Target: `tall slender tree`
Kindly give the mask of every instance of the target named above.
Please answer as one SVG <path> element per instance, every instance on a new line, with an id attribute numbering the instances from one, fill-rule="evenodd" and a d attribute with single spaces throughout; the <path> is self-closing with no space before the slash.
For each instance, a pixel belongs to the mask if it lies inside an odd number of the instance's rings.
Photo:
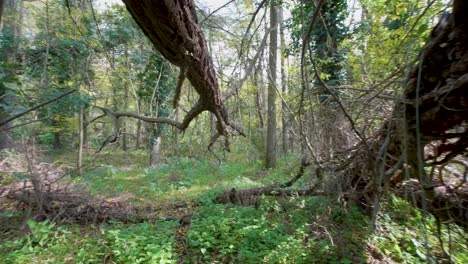
<path id="1" fill-rule="evenodd" d="M 278 11 L 279 13 L 280 39 L 280 50 L 281 84 L 281 91 L 284 97 L 287 93 L 287 87 L 288 85 L 286 75 L 286 60 L 285 56 L 286 52 L 285 27 L 284 20 L 283 8 L 281 5 Z M 285 101 L 282 101 L 281 107 L 282 129 L 282 145 L 283 153 L 286 154 L 288 153 L 288 135 L 287 118 L 288 120 L 287 113 L 287 106 Z"/>
<path id="2" fill-rule="evenodd" d="M 277 144 L 276 104 L 276 85 L 277 73 L 276 74 L 277 66 L 276 67 L 277 62 L 278 36 L 278 10 L 277 3 L 272 0 L 270 8 L 270 36 L 269 59 L 269 70 L 268 74 L 269 78 L 268 85 L 268 91 L 267 132 L 266 153 L 266 157 L 265 164 L 266 168 L 276 168 Z"/>
<path id="3" fill-rule="evenodd" d="M 20 26 L 17 19 L 17 3 L 13 0 L 0 0 L 0 27 L 1 31 L 0 40 L 0 115 L 0 121 L 8 119 L 10 115 L 8 110 L 11 106 L 12 100 L 15 92 L 8 88 L 8 84 L 15 85 L 17 82 L 15 74 L 17 65 L 15 61 L 17 46 L 17 42 Z M 10 148 L 12 144 L 12 134 L 10 129 L 11 123 L 8 123 L 0 127 L 0 150 Z"/>

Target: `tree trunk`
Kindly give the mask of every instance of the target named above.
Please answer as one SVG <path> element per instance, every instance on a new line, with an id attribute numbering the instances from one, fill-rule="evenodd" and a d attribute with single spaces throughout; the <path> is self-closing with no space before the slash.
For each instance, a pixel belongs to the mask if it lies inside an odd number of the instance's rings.
<path id="1" fill-rule="evenodd" d="M 19 33 L 19 25 L 17 25 L 16 6 L 14 0 L 0 0 L 0 20 L 1 32 L 8 40 L 13 42 L 10 47 L 3 51 L 5 53 L 0 55 L 0 64 L 9 65 L 7 64 L 14 65 L 13 61 L 15 60 L 16 48 L 16 38 Z M 10 122 L 0 127 L 0 150 L 11 148 L 13 143 L 12 132 L 9 128 L 12 126 L 11 122 Z M 13 96 L 7 94 L 7 89 L 3 82 L 0 85 L 0 105 L 2 105 L 8 106 L 14 100 Z M 0 74 L 5 76 L 2 78 L 13 80 L 16 70 L 11 66 L 6 67 L 0 67 Z M 0 107 L 0 121 L 7 120 L 11 115 L 1 106 Z M 4 14 L 7 19 L 2 19 Z"/>
<path id="2" fill-rule="evenodd" d="M 127 152 L 128 148 L 128 129 L 127 127 L 128 123 L 126 119 L 123 120 L 122 133 L 122 150 Z M 128 80 L 123 80 L 124 92 L 124 111 L 128 111 L 129 101 L 129 84 Z M 130 66 L 128 60 L 128 49 L 125 45 L 124 49 L 125 61 L 126 59 L 128 69 L 130 72 Z"/>
<path id="3" fill-rule="evenodd" d="M 174 127 L 173 130 L 174 137 L 173 148 L 173 154 L 176 158 L 179 154 L 179 131 L 178 129 Z M 179 110 L 177 107 L 175 110 L 175 118 L 177 122 L 179 118 Z"/>
<path id="4" fill-rule="evenodd" d="M 161 139 L 158 135 L 158 137 L 154 138 L 152 142 L 151 149 L 150 161 L 150 165 L 153 167 L 155 167 L 159 164 L 160 156 L 160 145 Z"/>
<path id="5" fill-rule="evenodd" d="M 0 3 L 0 27 L 1 25 L 3 14 L 5 1 L 3 0 L 1 0 Z"/>
<path id="6" fill-rule="evenodd" d="M 0 150 L 6 149 L 10 149 L 13 143 L 11 129 L 10 131 L 11 123 L 11 122 L 8 123 L 0 127 Z M 0 107 L 0 121 L 7 120 L 10 116 L 10 115 Z M 5 98 L 7 97 L 4 93 L 0 87 L 0 97 Z M 4 100 L 0 100 L 1 104 Z"/>
<path id="7" fill-rule="evenodd" d="M 83 147 L 85 150 L 88 146 L 89 137 L 88 130 L 88 126 L 84 126 L 88 121 L 88 113 L 87 108 L 83 108 L 83 121 L 82 119 L 83 126 L 82 131 L 83 129 Z"/>
<path id="8" fill-rule="evenodd" d="M 126 120 L 123 121 L 122 134 L 122 149 L 123 151 L 127 151 L 128 149 L 128 131 L 127 126 L 128 124 Z M 124 111 L 127 111 L 128 107 L 129 96 L 128 95 L 128 85 L 127 81 L 125 81 L 124 88 Z"/>
<path id="9" fill-rule="evenodd" d="M 79 138 L 78 150 L 77 161 L 77 167 L 78 175 L 81 176 L 83 175 L 82 160 L 83 156 L 84 136 L 84 128 L 85 130 L 83 123 L 84 125 L 84 109 L 85 108 L 81 107 L 79 113 L 78 126 L 79 132 L 78 130 Z"/>
<path id="10" fill-rule="evenodd" d="M 222 99 L 212 61 L 208 53 L 208 48 L 196 15 L 195 5 L 193 0 L 156 0 L 140 1 L 124 0 L 125 5 L 139 26 L 155 46 L 156 49 L 168 60 L 181 68 L 180 80 L 188 78 L 200 97 L 198 101 L 187 114 L 183 120 L 182 124 L 178 125 L 181 130 L 185 129 L 194 118 L 204 111 L 210 111 L 217 117 L 217 129 L 220 135 L 228 136 L 229 133 L 226 127 L 231 125 L 225 108 Z"/>
<path id="11" fill-rule="evenodd" d="M 141 120 L 137 120 L 136 137 L 135 149 L 139 150 L 141 146 L 141 125 L 142 121 Z"/>
<path id="12" fill-rule="evenodd" d="M 61 138 L 61 136 L 60 131 L 56 131 L 52 134 L 54 135 L 53 148 L 56 150 L 60 149 L 62 145 Z"/>
<path id="13" fill-rule="evenodd" d="M 277 8 L 276 3 L 272 2 L 270 9 L 270 28 L 271 32 L 270 35 L 269 68 L 268 103 L 267 142 L 266 143 L 266 160 L 265 164 L 266 168 L 276 168 L 277 142 L 276 119 L 276 82 L 277 76 L 276 72 L 277 56 L 278 22 Z"/>
<path id="14" fill-rule="evenodd" d="M 259 62 L 258 66 L 255 70 L 253 76 L 253 85 L 256 87 L 255 92 L 255 102 L 256 110 L 259 122 L 258 127 L 259 129 L 263 131 L 265 124 L 263 115 L 264 111 L 264 90 L 262 85 L 263 83 L 261 80 L 259 83 L 259 77 L 261 73 L 261 63 Z M 263 137 L 263 132 L 262 135 Z"/>
<path id="15" fill-rule="evenodd" d="M 287 86 L 285 56 L 286 49 L 285 36 L 285 27 L 283 19 L 283 9 L 280 5 L 279 12 L 280 38 L 280 54 L 281 76 L 281 91 L 284 98 L 287 94 Z M 288 154 L 288 143 L 287 109 L 286 102 L 282 101 L 281 113 L 282 121 L 282 144 L 283 154 Z"/>
<path id="16" fill-rule="evenodd" d="M 430 39 L 420 54 L 420 61 L 408 76 L 404 94 L 405 100 L 395 107 L 392 118 L 386 122 L 373 143 L 361 149 L 361 154 L 354 153 L 352 160 L 342 175 L 350 175 L 349 187 L 362 194 L 359 199 L 364 203 L 375 205 L 373 210 L 378 209 L 377 199 L 380 195 L 384 183 L 396 189 L 397 193 L 402 194 L 406 192 L 416 194 L 416 205 L 430 212 L 440 220 L 454 222 L 467 228 L 468 220 L 468 184 L 465 179 L 451 176 L 451 181 L 458 182 L 452 186 L 443 180 L 435 179 L 433 175 L 426 173 L 425 167 L 449 163 L 457 156 L 466 155 L 468 144 L 468 18 L 465 13 L 468 8 L 468 2 L 463 0 L 454 0 L 453 14 L 445 14 L 433 31 Z M 424 146 L 435 143 L 437 151 L 430 153 L 424 150 Z M 462 133 L 455 132 L 460 126 L 464 128 Z M 363 156 L 367 161 L 363 165 Z"/>
<path id="17" fill-rule="evenodd" d="M 139 150 L 141 147 L 141 143 L 142 137 L 141 133 L 142 129 L 142 122 L 141 120 L 137 120 L 136 134 L 135 139 L 136 137 L 135 149 Z M 141 112 L 141 103 L 140 98 L 137 97 L 136 100 L 138 101 L 136 102 L 137 106 L 138 114 L 142 113 Z"/>

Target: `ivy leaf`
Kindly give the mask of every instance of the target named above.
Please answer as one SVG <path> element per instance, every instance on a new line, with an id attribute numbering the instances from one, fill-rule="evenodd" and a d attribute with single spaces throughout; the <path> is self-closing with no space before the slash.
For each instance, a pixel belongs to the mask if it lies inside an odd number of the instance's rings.
<path id="1" fill-rule="evenodd" d="M 422 24 L 418 27 L 417 33 L 418 31 L 418 35 L 421 35 L 425 33 L 428 29 L 428 24 L 424 23 Z"/>

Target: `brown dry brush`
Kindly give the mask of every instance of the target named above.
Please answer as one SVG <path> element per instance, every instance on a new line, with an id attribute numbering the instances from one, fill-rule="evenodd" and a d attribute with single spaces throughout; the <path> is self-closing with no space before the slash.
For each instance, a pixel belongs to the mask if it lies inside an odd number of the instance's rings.
<path id="1" fill-rule="evenodd" d="M 468 8 L 468 3 L 462 0 L 454 1 L 453 12 L 445 14 L 431 33 L 430 39 L 421 52 L 419 62 L 408 75 L 402 100 L 394 108 L 392 115 L 376 133 L 345 153 L 336 157 L 325 165 L 319 165 L 320 171 L 317 175 L 324 175 L 322 182 L 306 190 L 283 189 L 291 185 L 274 185 L 267 187 L 242 190 L 228 190 L 218 197 L 219 201 L 250 205 L 257 201 L 251 197 L 262 195 L 339 195 L 347 200 L 356 202 L 375 218 L 381 197 L 386 189 L 414 202 L 414 205 L 432 213 L 437 219 L 446 223 L 455 223 L 466 228 L 468 221 L 468 185 L 466 181 L 467 174 L 468 118 L 468 18 L 464 13 Z M 303 162 L 296 177 L 290 182 L 294 183 L 302 176 L 301 172 L 309 162 Z M 452 164 L 461 164 L 464 168 L 465 172 L 458 172 Z M 447 179 L 443 179 L 441 170 L 448 174 Z M 433 151 L 428 151 L 426 146 L 432 146 Z M 438 169 L 439 175 L 434 174 Z"/>
<path id="2" fill-rule="evenodd" d="M 195 205 L 184 202 L 166 204 L 158 207 L 151 205 L 132 205 L 133 195 L 124 193 L 114 197 L 92 197 L 84 184 L 72 183 L 69 178 L 70 173 L 63 168 L 48 163 L 32 164 L 29 169 L 25 169 L 26 164 L 17 164 L 13 166 L 6 159 L 0 162 L 0 170 L 9 174 L 21 172 L 22 174 L 29 175 L 28 179 L 18 180 L 6 185 L 0 186 L 0 211 L 24 211 L 26 219 L 47 220 L 58 222 L 69 222 L 81 224 L 94 224 L 111 221 L 117 221 L 129 223 L 157 220 L 174 220 L 182 222 L 185 217 L 191 213 Z"/>
<path id="3" fill-rule="evenodd" d="M 7 209 L 11 210 L 12 206 L 15 210 L 22 210 L 29 213 L 25 216 L 28 219 L 43 220 L 49 220 L 55 222 L 62 222 L 82 224 L 97 224 L 105 222 L 114 221 L 129 223 L 138 223 L 147 221 L 162 220 L 167 220 L 178 221 L 182 224 L 185 224 L 185 219 L 192 214 L 194 204 L 184 203 L 175 203 L 159 207 L 155 207 L 151 205 L 136 206 L 131 204 L 131 196 L 122 195 L 110 198 L 91 198 L 87 192 L 82 192 L 74 190 L 60 190 L 52 191 L 48 190 L 40 192 L 32 189 L 21 189 L 10 192 L 1 199 L 2 210 Z"/>

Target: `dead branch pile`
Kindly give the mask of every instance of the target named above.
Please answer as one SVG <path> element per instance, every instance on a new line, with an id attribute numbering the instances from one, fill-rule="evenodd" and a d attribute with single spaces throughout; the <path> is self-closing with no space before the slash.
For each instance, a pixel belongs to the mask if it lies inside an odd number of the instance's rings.
<path id="1" fill-rule="evenodd" d="M 135 206 L 131 204 L 135 197 L 130 194 L 121 194 L 115 197 L 91 197 L 85 185 L 71 182 L 64 169 L 52 164 L 44 163 L 30 165 L 29 169 L 25 167 L 26 163 L 16 160 L 6 159 L 0 162 L 0 171 L 5 174 L 22 173 L 24 179 L 16 180 L 9 184 L 0 186 L 0 210 L 4 211 L 11 210 L 21 210 L 27 212 L 26 217 L 38 220 L 48 219 L 53 221 L 68 222 L 83 224 L 93 224 L 111 221 L 128 222 L 139 222 L 157 219 L 170 220 L 178 220 L 191 213 L 193 205 L 183 202 L 175 203 L 159 207 L 149 205 Z"/>

